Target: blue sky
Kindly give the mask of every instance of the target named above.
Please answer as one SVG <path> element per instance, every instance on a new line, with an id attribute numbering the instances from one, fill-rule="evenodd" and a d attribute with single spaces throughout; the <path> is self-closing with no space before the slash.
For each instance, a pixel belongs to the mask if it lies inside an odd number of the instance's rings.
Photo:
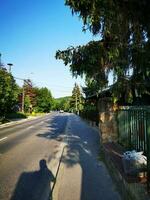
<path id="1" fill-rule="evenodd" d="M 68 67 L 64 66 L 63 62 L 55 59 L 55 52 L 59 49 L 65 49 L 69 46 L 73 45 L 74 46 L 81 44 L 85 44 L 94 39 L 91 33 L 82 33 L 82 23 L 77 16 L 72 16 L 70 9 L 64 5 L 64 0 L 0 0 L 0 25 L 1 29 L 0 34 L 0 51 L 2 54 L 2 60 L 5 64 L 10 62 L 14 64 L 12 70 L 12 74 L 16 77 L 27 78 L 31 78 L 36 86 L 43 87 L 47 87 L 51 90 L 54 97 L 58 97 L 70 95 L 75 82 L 79 84 L 83 84 L 83 81 L 79 79 L 77 80 L 73 79 Z M 17 83 L 21 85 L 22 81 Z"/>

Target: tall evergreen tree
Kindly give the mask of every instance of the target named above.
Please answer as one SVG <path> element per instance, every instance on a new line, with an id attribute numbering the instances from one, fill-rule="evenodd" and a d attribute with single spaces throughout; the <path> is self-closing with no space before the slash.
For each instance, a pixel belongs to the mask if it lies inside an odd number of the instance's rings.
<path id="1" fill-rule="evenodd" d="M 91 41 L 86 45 L 74 47 L 70 47 L 62 51 L 57 51 L 56 56 L 57 59 L 62 59 L 65 65 L 69 65 L 71 71 L 74 76 L 81 76 L 85 75 L 87 79 L 94 79 L 101 88 L 106 87 L 108 82 L 108 76 L 111 70 L 113 74 L 114 81 L 119 84 L 115 84 L 115 90 L 114 94 L 121 93 L 123 88 L 125 92 L 134 96 L 135 91 L 140 94 L 145 94 L 150 92 L 150 87 L 148 87 L 150 79 L 150 58 L 149 54 L 150 48 L 150 8 L 150 4 L 149 0 L 143 0 L 139 1 L 135 0 L 117 0 L 119 1 L 111 0 L 78 0 L 80 1 L 72 0 L 65 0 L 65 4 L 71 8 L 73 14 L 77 14 L 83 21 L 83 30 L 89 29 L 93 35 L 99 36 L 100 40 L 98 41 Z M 125 81 L 129 78 L 129 81 Z"/>
<path id="2" fill-rule="evenodd" d="M 74 112 L 78 114 L 79 114 L 79 113 L 82 109 L 83 97 L 79 86 L 75 83 L 74 87 L 72 91 L 72 95 L 70 101 L 70 106 L 73 111 Z"/>

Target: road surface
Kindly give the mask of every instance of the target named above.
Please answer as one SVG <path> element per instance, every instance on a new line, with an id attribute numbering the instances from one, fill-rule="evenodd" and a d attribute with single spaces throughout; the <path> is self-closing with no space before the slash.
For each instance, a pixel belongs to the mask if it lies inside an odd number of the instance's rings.
<path id="1" fill-rule="evenodd" d="M 53 193 L 53 200 L 119 200 L 121 199 L 103 162 L 99 160 L 100 146 L 100 142 L 99 133 L 88 125 L 79 117 L 73 114 L 65 113 L 52 113 L 40 118 L 3 128 L 0 128 L 0 200 L 48 200 L 51 192 L 51 184 L 56 180 L 56 182 Z M 53 160 L 56 160 L 58 153 L 63 150 L 59 147 L 64 143 L 66 144 L 57 176 L 55 180 L 51 164 Z"/>
<path id="2" fill-rule="evenodd" d="M 49 195 L 51 189 L 49 186 L 51 181 L 54 181 L 54 177 L 49 168 L 49 165 L 51 161 L 55 156 L 59 150 L 60 145 L 64 139 L 65 130 L 68 116 L 68 114 L 51 113 L 40 118 L 3 128 L 0 128 L 0 200 L 41 200 L 46 199 Z"/>

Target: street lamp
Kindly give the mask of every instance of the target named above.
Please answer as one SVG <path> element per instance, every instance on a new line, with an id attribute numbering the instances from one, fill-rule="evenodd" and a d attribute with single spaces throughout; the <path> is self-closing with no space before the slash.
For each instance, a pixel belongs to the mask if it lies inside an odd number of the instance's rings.
<path id="1" fill-rule="evenodd" d="M 4 69 L 4 64 L 3 64 L 1 59 L 2 55 L 0 52 L 0 69 Z"/>
<path id="2" fill-rule="evenodd" d="M 2 54 L 0 52 L 0 69 L 2 64 L 1 62 L 1 58 Z"/>
<path id="3" fill-rule="evenodd" d="M 11 67 L 14 65 L 11 63 L 6 64 L 9 66 L 9 73 L 11 73 Z"/>

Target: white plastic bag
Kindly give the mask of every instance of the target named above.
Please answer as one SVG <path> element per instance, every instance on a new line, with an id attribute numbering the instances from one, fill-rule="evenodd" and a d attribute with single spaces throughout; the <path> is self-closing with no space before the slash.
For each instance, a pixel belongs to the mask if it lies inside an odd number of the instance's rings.
<path id="1" fill-rule="evenodd" d="M 143 155 L 143 152 L 137 152 L 134 150 L 132 151 L 126 151 L 123 155 L 123 156 L 122 160 L 125 173 L 131 175 L 135 175 L 139 172 L 147 170 L 146 169 L 147 164 L 147 160 L 146 156 Z"/>

